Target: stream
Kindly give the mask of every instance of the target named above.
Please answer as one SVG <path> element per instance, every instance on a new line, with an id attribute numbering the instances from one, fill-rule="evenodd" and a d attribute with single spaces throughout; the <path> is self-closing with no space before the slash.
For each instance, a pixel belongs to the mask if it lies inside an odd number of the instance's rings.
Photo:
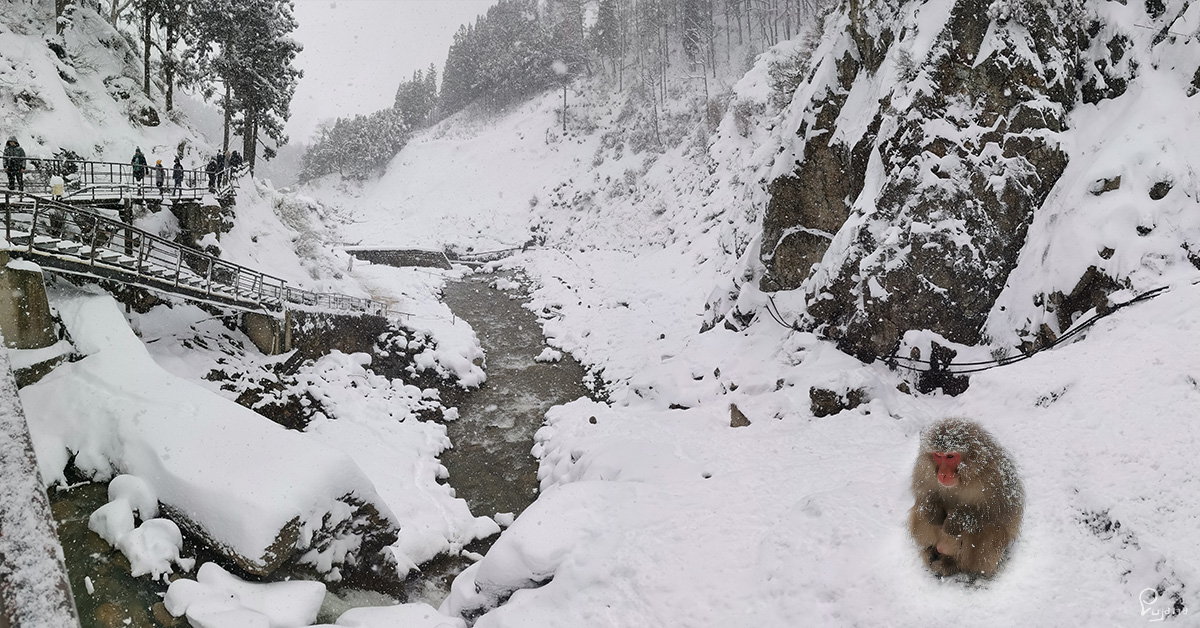
<path id="1" fill-rule="evenodd" d="M 554 405 L 565 403 L 590 394 L 583 383 L 585 372 L 581 365 L 565 353 L 559 362 L 536 362 L 535 358 L 545 347 L 541 327 L 535 314 L 523 307 L 525 300 L 510 297 L 507 292 L 489 287 L 498 275 L 475 275 L 445 286 L 444 300 L 456 315 L 470 323 L 485 350 L 487 379 L 480 389 L 466 396 L 459 406 L 460 420 L 446 424 L 454 449 L 442 454 L 442 462 L 450 471 L 450 480 L 458 496 L 467 500 L 473 514 L 491 516 L 497 513 L 519 514 L 534 500 L 538 490 L 537 463 L 530 453 L 535 433 L 542 425 L 545 412 Z"/>
<path id="2" fill-rule="evenodd" d="M 474 275 L 446 284 L 443 297 L 455 315 L 473 326 L 486 353 L 487 380 L 479 389 L 465 393 L 442 390 L 446 405 L 458 405 L 459 419 L 445 424 L 454 448 L 443 453 L 440 460 L 450 472 L 450 482 L 459 497 L 466 500 L 474 515 L 519 514 L 537 497 L 537 462 L 530 453 L 535 432 L 541 427 L 547 409 L 588 394 L 581 365 L 565 353 L 559 362 L 541 363 L 534 360 L 546 347 L 536 315 L 522 306 L 525 300 L 490 286 L 503 274 Z M 147 577 L 133 578 L 126 558 L 87 527 L 89 515 L 107 501 L 106 484 L 83 484 L 68 491 L 50 490 L 50 496 L 83 628 L 142 628 L 186 626 L 186 620 L 171 618 L 160 602 L 167 585 Z M 453 578 L 471 563 L 467 558 L 444 555 L 424 565 L 404 583 L 405 601 L 424 601 L 436 607 L 448 593 Z M 344 589 L 330 592 L 317 622 L 331 622 L 342 612 L 354 606 L 389 604 L 397 600 L 373 592 Z M 467 551 L 483 554 L 495 537 L 468 545 Z M 185 545 L 184 556 L 196 556 L 196 549 Z M 288 577 L 275 573 L 274 580 Z"/>

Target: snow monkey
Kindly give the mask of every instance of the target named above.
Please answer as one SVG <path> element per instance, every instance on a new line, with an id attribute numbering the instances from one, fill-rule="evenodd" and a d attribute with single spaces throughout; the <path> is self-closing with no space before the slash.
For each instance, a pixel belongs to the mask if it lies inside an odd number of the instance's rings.
<path id="1" fill-rule="evenodd" d="M 1024 507 L 1024 491 L 1015 466 L 1003 448 L 979 425 L 962 418 L 948 418 L 934 423 L 923 430 L 920 450 L 913 471 L 911 488 L 916 502 L 909 513 L 909 530 L 918 547 L 923 561 L 936 575 L 947 576 L 962 573 L 971 578 L 993 576 L 1007 549 L 1018 534 Z"/>

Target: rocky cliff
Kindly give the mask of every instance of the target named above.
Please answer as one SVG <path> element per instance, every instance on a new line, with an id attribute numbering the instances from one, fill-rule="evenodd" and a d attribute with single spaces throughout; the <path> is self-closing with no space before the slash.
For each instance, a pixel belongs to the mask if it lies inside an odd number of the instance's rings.
<path id="1" fill-rule="evenodd" d="M 806 296 L 805 322 L 860 356 L 887 356 L 899 350 L 906 332 L 928 329 L 951 343 L 1001 342 L 1028 350 L 1055 338 L 1084 310 L 1108 307 L 1110 293 L 1149 281 L 1140 260 L 1117 259 L 1092 228 L 1097 211 L 1127 213 L 1167 195 L 1178 176 L 1153 171 L 1152 163 L 1112 153 L 1142 146 L 1141 133 L 1106 138 L 1104 151 L 1092 144 L 1116 125 L 1134 122 L 1113 109 L 1136 110 L 1146 98 L 1179 96 L 1181 106 L 1194 108 L 1183 92 L 1194 92 L 1196 12 L 1187 1 L 932 0 L 925 2 L 846 0 L 825 17 L 824 33 L 784 116 L 784 126 L 795 134 L 780 147 L 768 185 L 770 196 L 763 220 L 760 288 L 770 291 L 799 290 Z M 1196 233 L 1188 227 L 1150 247 L 1179 265 Z M 1120 205 L 1100 196 L 1122 187 L 1122 169 L 1152 189 Z M 1066 214 L 1083 227 L 1070 248 L 1063 243 L 1050 214 Z M 1178 128 L 1186 116 L 1182 108 L 1177 122 L 1169 116 L 1139 120 Z M 1155 210 L 1176 212 L 1187 191 Z M 1164 88 L 1148 97 L 1149 75 Z M 1009 281 L 1019 266 L 1027 267 L 1020 283 Z"/>

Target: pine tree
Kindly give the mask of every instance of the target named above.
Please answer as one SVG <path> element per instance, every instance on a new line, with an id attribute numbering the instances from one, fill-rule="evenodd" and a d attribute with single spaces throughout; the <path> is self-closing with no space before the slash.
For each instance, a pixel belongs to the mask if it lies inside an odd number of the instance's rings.
<path id="1" fill-rule="evenodd" d="M 290 36 L 297 26 L 293 13 L 294 6 L 291 0 L 241 0 L 247 7 L 246 15 L 247 21 L 242 23 L 239 40 L 235 47 L 240 62 L 226 78 L 232 85 L 241 115 L 237 127 L 243 139 L 243 153 L 250 171 L 254 172 L 259 136 L 264 135 L 279 146 L 288 142 L 283 132 L 283 125 L 290 116 L 290 103 L 302 73 L 291 64 L 303 47 Z M 276 149 L 264 144 L 263 157 L 268 160 L 275 156 Z"/>
<path id="2" fill-rule="evenodd" d="M 174 108 L 174 88 L 183 74 L 184 82 L 188 82 L 188 70 L 184 66 L 187 60 L 176 53 L 176 48 L 186 33 L 192 14 L 192 0 L 160 0 L 158 19 L 162 32 L 160 51 L 162 62 L 162 76 L 165 87 L 165 110 L 169 112 Z"/>
<path id="3" fill-rule="evenodd" d="M 133 7 L 133 12 L 129 19 L 136 22 L 139 28 L 139 34 L 143 48 L 143 92 L 148 98 L 151 93 L 151 53 L 154 42 L 153 24 L 161 8 L 162 0 L 135 0 Z"/>
<path id="4" fill-rule="evenodd" d="M 436 98 L 436 81 L 435 70 L 431 65 L 428 76 L 421 70 L 416 71 L 411 80 L 402 82 L 397 91 L 394 108 L 398 110 L 401 118 L 409 128 L 419 128 L 426 125 L 431 121 Z"/>
<path id="5" fill-rule="evenodd" d="M 589 43 L 590 48 L 604 59 L 611 60 L 614 65 L 614 71 L 624 53 L 620 36 L 620 25 L 618 17 L 617 0 L 600 0 L 595 24 L 593 26 Z"/>
<path id="6" fill-rule="evenodd" d="M 302 46 L 290 36 L 297 26 L 291 0 L 206 0 L 196 5 L 195 18 L 190 29 L 199 67 L 212 70 L 224 84 L 222 106 L 225 111 L 226 127 L 223 148 L 228 150 L 229 129 L 234 128 L 243 137 L 243 149 L 247 165 L 253 173 L 261 135 L 275 141 L 276 147 L 287 142 L 282 126 L 290 115 L 290 102 L 302 73 L 291 65 Z M 275 156 L 275 148 L 264 145 L 263 158 L 269 159 Z"/>

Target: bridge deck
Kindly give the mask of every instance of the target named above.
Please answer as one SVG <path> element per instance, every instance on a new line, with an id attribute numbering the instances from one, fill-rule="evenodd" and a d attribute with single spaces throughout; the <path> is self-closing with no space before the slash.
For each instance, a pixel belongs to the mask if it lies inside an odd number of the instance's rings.
<path id="1" fill-rule="evenodd" d="M 154 169 L 149 166 L 145 167 L 140 178 L 134 175 L 136 166 L 130 163 L 28 157 L 23 191 L 49 197 L 53 196 L 52 178 L 56 176 L 63 178 L 62 196 L 56 200 L 72 204 L 109 205 L 131 199 L 135 202 L 153 202 L 174 199 L 197 201 L 210 194 L 222 199 L 235 193 L 239 172 L 232 169 L 225 169 L 211 174 L 204 170 L 192 169 L 184 170 L 184 177 L 176 193 L 172 169 L 165 167 L 164 188 L 157 187 Z"/>
<path id="2" fill-rule="evenodd" d="M 376 301 L 344 295 L 315 293 L 291 287 L 281 278 L 217 258 L 202 251 L 181 245 L 113 218 L 110 212 L 56 202 L 31 194 L 8 191 L 0 194 L 3 228 L 0 238 L 0 248 L 6 248 L 11 255 L 30 259 L 49 269 L 65 273 L 108 279 L 237 309 L 281 314 L 289 304 L 336 310 L 346 310 L 386 315 L 387 305 Z"/>

